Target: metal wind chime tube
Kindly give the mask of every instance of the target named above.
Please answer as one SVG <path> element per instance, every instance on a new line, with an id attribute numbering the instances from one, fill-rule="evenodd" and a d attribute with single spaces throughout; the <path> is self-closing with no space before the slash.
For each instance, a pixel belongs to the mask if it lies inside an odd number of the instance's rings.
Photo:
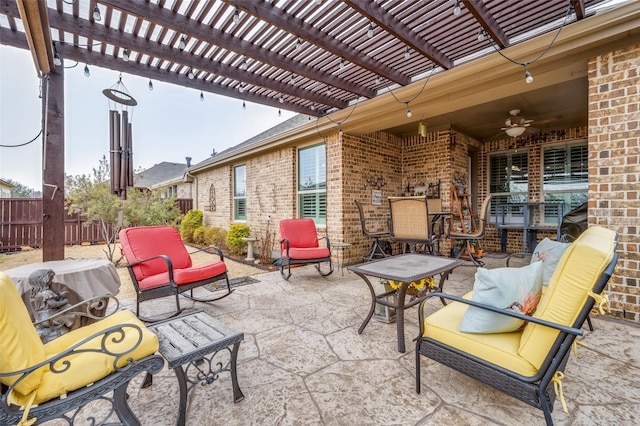
<path id="1" fill-rule="evenodd" d="M 132 125 L 129 112 L 126 108 L 132 108 L 137 105 L 137 101 L 129 94 L 121 79 L 111 88 L 103 90 L 103 94 L 111 101 L 109 115 L 110 147 L 109 151 L 110 155 L 110 168 L 111 192 L 119 196 L 124 200 L 127 196 L 126 192 L 128 187 L 133 186 L 133 160 L 132 137 Z"/>

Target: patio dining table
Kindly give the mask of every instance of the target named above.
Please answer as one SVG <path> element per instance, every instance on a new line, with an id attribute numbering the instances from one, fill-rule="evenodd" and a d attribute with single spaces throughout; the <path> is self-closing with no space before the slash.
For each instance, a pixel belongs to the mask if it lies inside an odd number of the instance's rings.
<path id="1" fill-rule="evenodd" d="M 404 323 L 404 310 L 418 304 L 421 299 L 417 298 L 407 303 L 404 299 L 411 282 L 419 282 L 423 279 L 440 275 L 438 286 L 428 287 L 428 291 L 442 290 L 446 280 L 453 269 L 465 262 L 462 260 L 436 256 L 411 253 L 389 257 L 360 264 L 348 266 L 347 269 L 360 276 L 369 288 L 371 296 L 371 307 L 365 319 L 358 330 L 359 335 L 363 332 L 373 315 L 377 303 L 396 309 L 397 323 L 398 352 L 405 353 Z M 374 277 L 403 283 L 398 289 L 376 294 L 369 277 Z M 387 296 L 396 293 L 396 302 L 388 300 Z M 447 303 L 442 299 L 443 304 Z"/>

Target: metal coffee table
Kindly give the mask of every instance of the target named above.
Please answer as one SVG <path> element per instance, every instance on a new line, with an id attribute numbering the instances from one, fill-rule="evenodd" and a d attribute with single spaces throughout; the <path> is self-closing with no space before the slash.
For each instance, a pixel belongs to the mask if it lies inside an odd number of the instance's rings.
<path id="1" fill-rule="evenodd" d="M 361 334 L 373 315 L 377 303 L 396 309 L 397 323 L 398 351 L 404 353 L 405 349 L 404 326 L 404 310 L 418 304 L 421 299 L 417 299 L 405 304 L 405 296 L 410 283 L 419 281 L 424 278 L 440 275 L 438 286 L 432 289 L 442 291 L 444 283 L 451 271 L 456 267 L 464 263 L 464 260 L 436 256 L 416 254 L 404 254 L 350 266 L 346 268 L 358 275 L 368 284 L 372 299 L 370 311 L 357 332 Z M 368 277 L 373 277 L 402 282 L 401 287 L 397 291 L 396 303 L 387 299 L 387 296 L 395 292 L 395 290 L 376 295 L 373 287 Z"/>
<path id="2" fill-rule="evenodd" d="M 211 384 L 218 379 L 221 372 L 229 371 L 231 375 L 233 391 L 233 399 L 236 403 L 243 400 L 244 396 L 238 384 L 236 371 L 237 357 L 239 346 L 244 337 L 243 333 L 234 331 L 227 327 L 204 312 L 198 312 L 151 325 L 148 328 L 158 335 L 160 352 L 174 371 L 178 379 L 180 391 L 180 399 L 178 425 L 185 425 L 186 415 L 187 394 L 198 384 L 205 385 Z M 215 355 L 224 350 L 229 351 L 230 357 L 226 365 L 213 361 Z M 148 386 L 151 382 L 151 377 L 147 376 L 144 386 Z"/>

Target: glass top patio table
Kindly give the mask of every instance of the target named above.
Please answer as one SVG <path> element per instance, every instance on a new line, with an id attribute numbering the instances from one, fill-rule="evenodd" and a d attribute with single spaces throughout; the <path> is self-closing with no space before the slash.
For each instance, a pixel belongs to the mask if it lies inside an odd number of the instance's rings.
<path id="1" fill-rule="evenodd" d="M 376 303 L 395 308 L 397 317 L 398 351 L 405 352 L 404 324 L 404 310 L 420 303 L 418 298 L 408 303 L 404 300 L 408 288 L 411 282 L 418 282 L 424 278 L 440 275 L 440 280 L 438 286 L 432 289 L 442 291 L 444 283 L 451 271 L 456 267 L 464 263 L 464 260 L 420 254 L 403 254 L 347 267 L 347 269 L 355 273 L 363 279 L 369 288 L 373 300 L 368 314 L 357 332 L 361 334 L 373 315 Z M 379 294 L 376 293 L 368 277 L 374 277 L 403 282 L 398 290 L 394 290 Z M 386 296 L 392 294 L 397 291 L 397 302 L 389 301 Z"/>

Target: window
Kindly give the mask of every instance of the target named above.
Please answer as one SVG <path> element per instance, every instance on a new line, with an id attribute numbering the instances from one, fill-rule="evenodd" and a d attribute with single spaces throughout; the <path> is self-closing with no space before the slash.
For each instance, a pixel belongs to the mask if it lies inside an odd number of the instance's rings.
<path id="1" fill-rule="evenodd" d="M 234 167 L 234 176 L 233 207 L 234 220 L 246 221 L 246 165 L 242 165 Z"/>
<path id="2" fill-rule="evenodd" d="M 528 151 L 523 152 L 516 152 L 492 155 L 490 159 L 489 181 L 490 193 L 494 195 L 491 205 L 492 214 L 496 213 L 496 206 L 508 203 L 522 203 L 528 201 Z M 505 221 L 514 222 L 522 222 L 522 212 L 519 208 L 512 211 L 506 211 Z"/>
<path id="3" fill-rule="evenodd" d="M 177 198 L 177 186 L 178 185 L 168 186 L 165 192 L 165 198 Z"/>
<path id="4" fill-rule="evenodd" d="M 546 147 L 543 152 L 543 182 L 542 189 L 544 202 L 564 202 L 564 214 L 577 207 L 587 201 L 588 179 L 588 148 L 586 142 Z M 557 209 L 550 210 L 545 215 L 545 221 L 557 222 Z"/>
<path id="5" fill-rule="evenodd" d="M 297 182 L 298 194 L 298 216 L 301 218 L 313 218 L 316 224 L 326 225 L 326 144 L 322 144 L 298 150 L 298 178 Z"/>

